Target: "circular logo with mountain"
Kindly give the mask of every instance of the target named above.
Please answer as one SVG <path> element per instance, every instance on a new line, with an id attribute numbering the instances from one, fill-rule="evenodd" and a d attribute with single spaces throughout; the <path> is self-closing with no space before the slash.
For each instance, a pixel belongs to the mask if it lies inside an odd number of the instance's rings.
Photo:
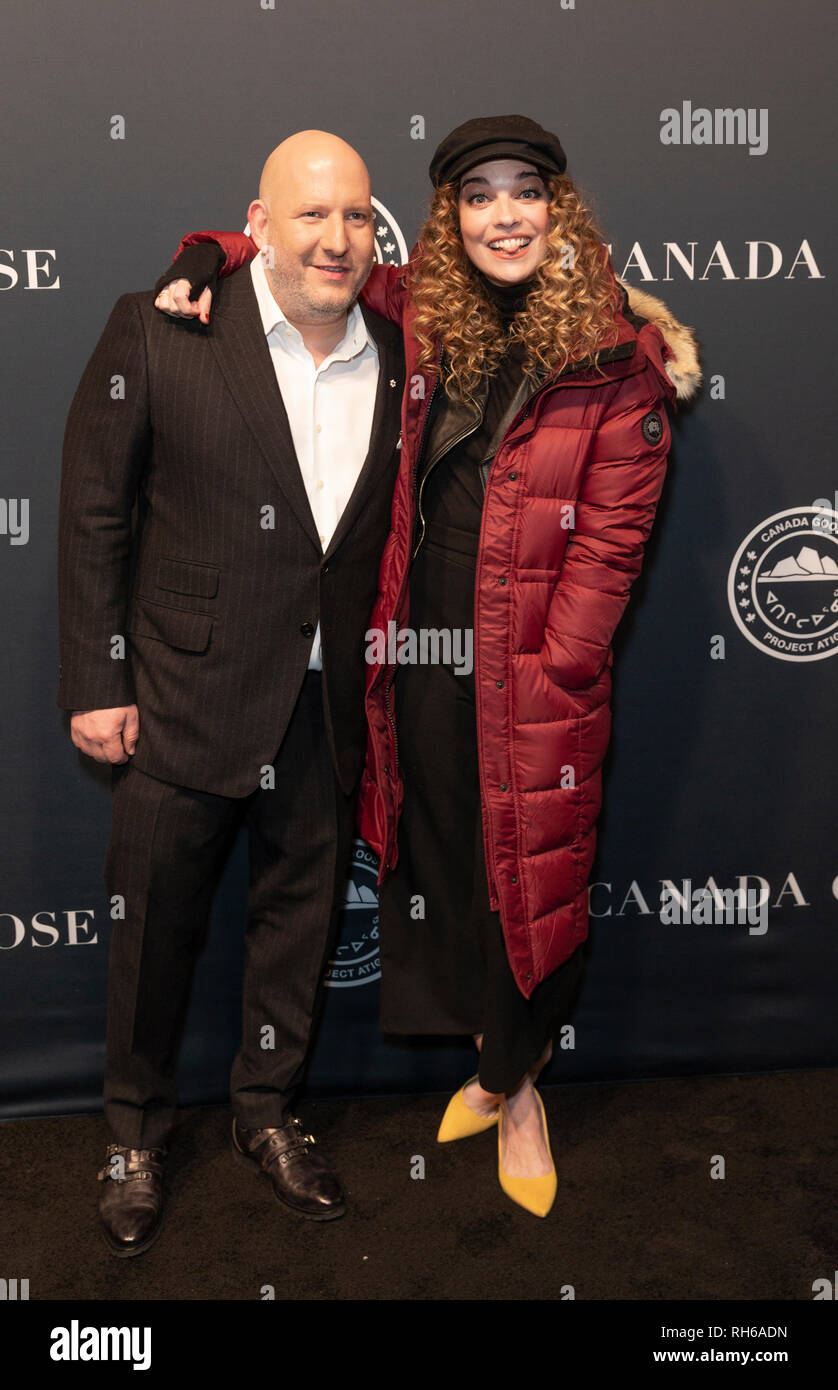
<path id="1" fill-rule="evenodd" d="M 770 516 L 753 529 L 738 548 L 728 574 L 728 602 L 737 625 L 751 643 L 767 654 L 786 661 L 812 661 L 826 658 L 838 652 L 838 513 L 826 507 L 809 506 L 787 509 Z"/>
<path id="2" fill-rule="evenodd" d="M 375 854 L 364 841 L 356 838 L 346 885 L 337 946 L 327 968 L 325 982 L 329 987 L 344 988 L 364 985 L 380 978 L 381 973 L 378 943 L 378 906 L 377 879 L 378 861 Z"/>

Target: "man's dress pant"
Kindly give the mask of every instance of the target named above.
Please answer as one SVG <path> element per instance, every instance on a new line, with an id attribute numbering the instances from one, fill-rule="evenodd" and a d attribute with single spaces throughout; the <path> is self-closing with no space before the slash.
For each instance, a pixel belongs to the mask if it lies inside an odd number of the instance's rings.
<path id="1" fill-rule="evenodd" d="M 337 783 L 324 729 L 320 673 L 308 672 L 275 763 L 275 788 L 256 790 L 246 798 L 229 798 L 172 785 L 144 774 L 129 763 L 114 769 L 112 834 L 106 861 L 107 892 L 125 899 L 125 920 L 114 920 L 110 952 L 105 1113 L 116 1143 L 141 1149 L 167 1143 L 177 1107 L 175 1072 L 195 965 L 205 940 L 213 894 L 232 842 L 243 820 L 248 827 L 250 863 L 245 952 L 242 1041 L 230 1075 L 234 1115 L 248 1128 L 274 1127 L 285 1123 L 323 1001 L 323 972 L 334 942 L 353 832 L 354 798 L 345 797 Z"/>

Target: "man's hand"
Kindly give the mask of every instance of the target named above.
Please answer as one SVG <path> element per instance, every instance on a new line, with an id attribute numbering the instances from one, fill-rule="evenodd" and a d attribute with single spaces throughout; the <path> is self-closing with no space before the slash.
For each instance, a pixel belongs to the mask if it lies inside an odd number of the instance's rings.
<path id="1" fill-rule="evenodd" d="M 200 322 L 208 324 L 213 291 L 208 287 L 204 289 L 197 300 L 193 301 L 189 298 L 192 283 L 187 279 L 180 279 L 171 282 L 161 291 L 154 301 L 155 308 L 167 313 L 171 316 L 187 318 L 198 317 Z"/>
<path id="2" fill-rule="evenodd" d="M 84 753 L 99 762 L 115 764 L 126 763 L 135 751 L 139 732 L 139 717 L 137 705 L 76 712 L 71 716 L 71 736 L 73 744 Z"/>

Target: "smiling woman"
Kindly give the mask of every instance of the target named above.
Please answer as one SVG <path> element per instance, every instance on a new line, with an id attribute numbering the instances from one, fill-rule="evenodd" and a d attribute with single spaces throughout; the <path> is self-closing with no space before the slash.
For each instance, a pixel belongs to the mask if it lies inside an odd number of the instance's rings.
<path id="1" fill-rule="evenodd" d="M 466 253 L 472 262 L 492 283 L 502 285 L 518 282 L 522 277 L 529 278 L 545 258 L 549 225 L 549 193 L 535 166 L 511 159 L 490 161 L 476 166 L 462 179 L 459 190 L 458 209 L 461 236 Z M 512 262 L 514 269 L 506 269 Z"/>
<path id="2" fill-rule="evenodd" d="M 392 1033 L 472 1034 L 479 1049 L 479 1072 L 455 1092 L 437 1134 L 445 1143 L 498 1126 L 498 1177 L 505 1193 L 530 1212 L 545 1217 L 555 1199 L 556 1181 L 543 1107 L 534 1083 L 572 1009 L 583 971 L 582 945 L 588 934 L 588 890 L 601 798 L 601 769 L 610 734 L 611 642 L 639 570 L 664 481 L 670 437 L 665 405 L 695 392 L 700 380 L 694 337 L 656 300 L 644 295 L 642 318 L 615 277 L 602 238 L 571 179 L 559 138 L 526 117 L 512 115 L 467 121 L 442 141 L 429 167 L 434 188 L 430 210 L 407 268 L 374 267 L 361 292 L 365 304 L 402 324 L 407 359 L 400 468 L 369 631 L 383 634 L 474 630 L 472 672 L 442 658 L 403 663 L 389 642 L 368 663 L 366 701 L 369 741 L 358 814 L 361 833 L 378 854 L 383 1029 Z M 222 240 L 228 273 L 255 251 L 236 234 L 204 233 L 189 239 Z M 343 254 L 341 241 L 331 244 L 330 264 Z M 164 279 L 182 274 L 177 261 Z"/>
<path id="3" fill-rule="evenodd" d="M 532 382 L 546 372 L 562 369 L 572 358 L 584 358 L 616 343 L 614 276 L 599 234 L 578 190 L 565 173 L 566 161 L 560 145 L 534 139 L 529 148 L 532 159 L 504 157 L 481 161 L 454 177 L 464 160 L 480 153 L 478 146 L 461 157 L 434 158 L 443 181 L 437 183 L 411 279 L 411 296 L 416 312 L 413 329 L 422 347 L 420 365 L 433 366 L 440 342 L 445 344 L 448 366 L 445 391 L 469 401 L 507 355 L 510 343 L 524 346 L 523 373 Z M 493 154 L 510 154 L 523 143 L 512 140 L 504 146 L 496 141 L 490 145 Z M 505 305 L 515 310 L 506 316 L 499 334 L 498 308 Z M 482 128 L 490 122 L 477 121 L 460 129 Z"/>

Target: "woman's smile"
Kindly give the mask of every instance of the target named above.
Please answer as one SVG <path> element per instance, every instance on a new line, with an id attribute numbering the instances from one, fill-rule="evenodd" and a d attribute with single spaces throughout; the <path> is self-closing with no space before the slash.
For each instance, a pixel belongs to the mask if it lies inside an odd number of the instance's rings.
<path id="1" fill-rule="evenodd" d="M 509 238 L 495 239 L 489 243 L 490 250 L 510 255 L 518 254 L 531 244 L 531 237 L 517 237 L 515 238 Z"/>

